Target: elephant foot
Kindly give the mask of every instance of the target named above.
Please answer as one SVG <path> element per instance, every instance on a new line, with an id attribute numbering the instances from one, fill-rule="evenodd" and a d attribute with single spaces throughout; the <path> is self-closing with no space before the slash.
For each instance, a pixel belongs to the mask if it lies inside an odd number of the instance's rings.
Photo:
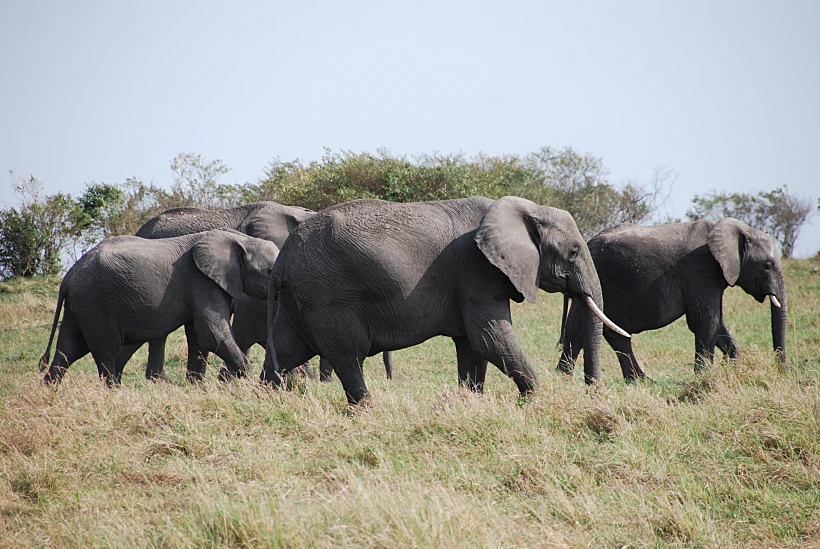
<path id="1" fill-rule="evenodd" d="M 476 382 L 470 378 L 466 380 L 459 380 L 459 386 L 467 389 L 474 393 L 479 394 L 483 394 L 484 390 L 484 382 Z"/>
<path id="2" fill-rule="evenodd" d="M 174 383 L 171 378 L 167 376 L 163 371 L 158 373 L 147 377 L 148 380 L 157 383 L 161 382 L 164 383 L 171 384 L 173 385 Z"/>
<path id="3" fill-rule="evenodd" d="M 650 384 L 655 384 L 656 382 L 652 379 L 647 376 L 642 372 L 640 374 L 633 376 L 629 376 L 625 377 L 625 382 L 629 385 L 637 385 L 638 382 Z"/>
<path id="4" fill-rule="evenodd" d="M 186 381 L 192 384 L 200 383 L 204 381 L 204 372 L 190 371 L 186 371 Z"/>
<path id="5" fill-rule="evenodd" d="M 571 361 L 565 358 L 560 359 L 556 369 L 558 372 L 569 376 L 573 376 L 574 365 L 573 361 Z"/>
<path id="6" fill-rule="evenodd" d="M 278 372 L 274 371 L 266 372 L 264 369 L 260 375 L 260 386 L 271 389 L 276 389 L 281 388 L 282 384 L 282 376 Z"/>
<path id="7" fill-rule="evenodd" d="M 104 382 L 106 388 L 113 389 L 121 387 L 121 379 L 118 378 L 108 377 L 101 375 L 100 380 Z"/>
<path id="8" fill-rule="evenodd" d="M 52 366 L 45 375 L 43 379 L 43 383 L 48 386 L 56 387 L 60 384 L 63 377 L 67 369 L 68 368 L 57 366 Z"/>
<path id="9" fill-rule="evenodd" d="M 240 377 L 224 366 L 220 370 L 217 379 L 221 382 L 225 382 L 230 381 L 238 377 Z"/>
<path id="10" fill-rule="evenodd" d="M 372 401 L 371 397 L 369 393 L 366 393 L 357 399 L 352 398 L 348 394 L 348 404 L 350 409 L 354 411 L 357 410 L 369 409 L 372 405 Z"/>

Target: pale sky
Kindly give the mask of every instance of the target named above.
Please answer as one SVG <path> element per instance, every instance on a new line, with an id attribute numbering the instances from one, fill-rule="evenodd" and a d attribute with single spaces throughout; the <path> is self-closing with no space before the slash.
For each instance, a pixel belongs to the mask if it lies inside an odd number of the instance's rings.
<path id="1" fill-rule="evenodd" d="M 548 1 L 278 2 L 72 1 L 2 0 L 0 10 L 0 207 L 17 205 L 6 170 L 41 179 L 47 192 L 66 191 L 79 195 L 89 181 L 119 183 L 132 176 L 166 186 L 171 181 L 170 160 L 180 152 L 195 152 L 233 167 L 224 183 L 256 182 L 272 158 L 319 160 L 325 147 L 363 152 L 385 147 L 397 154 L 448 153 L 526 154 L 543 146 L 569 147 L 601 157 L 610 170 L 612 184 L 630 177 L 647 180 L 653 166 L 662 164 L 680 172 L 667 213 L 682 217 L 695 194 L 716 190 L 767 191 L 783 184 L 816 203 L 820 190 L 820 0 L 739 1 Z M 818 214 L 798 240 L 797 256 L 804 257 L 820 250 L 820 218 Z"/>

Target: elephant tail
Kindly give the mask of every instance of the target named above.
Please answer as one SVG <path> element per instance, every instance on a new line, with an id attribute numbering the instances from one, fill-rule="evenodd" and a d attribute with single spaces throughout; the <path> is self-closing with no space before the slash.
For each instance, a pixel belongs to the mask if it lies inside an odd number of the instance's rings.
<path id="1" fill-rule="evenodd" d="M 384 351 L 382 354 L 385 367 L 386 375 L 387 379 L 392 380 L 393 376 L 393 371 L 392 356 L 391 351 Z"/>
<path id="2" fill-rule="evenodd" d="M 40 372 L 47 368 L 50 357 L 50 353 L 51 347 L 65 298 L 65 291 L 61 284 L 61 286 L 50 335 L 45 353 L 41 357 L 39 363 Z"/>

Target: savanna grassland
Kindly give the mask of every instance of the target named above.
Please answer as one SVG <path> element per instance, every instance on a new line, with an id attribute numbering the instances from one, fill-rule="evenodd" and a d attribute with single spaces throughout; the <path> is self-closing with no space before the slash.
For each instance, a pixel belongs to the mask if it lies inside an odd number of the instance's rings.
<path id="1" fill-rule="evenodd" d="M 364 370 L 373 399 L 370 408 L 350 412 L 339 384 L 295 379 L 289 391 L 261 391 L 254 379 L 217 383 L 213 361 L 206 384 L 184 385 L 184 338 L 178 331 L 169 342 L 167 372 L 178 384 L 152 384 L 144 381 L 145 348 L 131 360 L 120 388 L 108 390 L 99 383 L 90 357 L 72 366 L 58 390 L 43 387 L 36 362 L 44 350 L 56 300 L 58 279 L 17 279 L 0 283 L 0 547 L 370 547 L 820 547 L 820 277 L 817 258 L 785 262 L 789 299 L 788 364 L 784 370 L 771 355 L 769 309 L 738 289 L 727 290 L 724 315 L 744 354 L 736 363 L 720 362 L 700 376 L 693 373 L 694 338 L 681 320 L 666 328 L 634 337 L 636 352 L 653 383 L 624 384 L 614 353 L 604 345 L 603 384 L 596 391 L 585 388 L 579 371 L 572 379 L 554 373 L 562 298 L 541 293 L 538 304 L 513 305 L 516 331 L 542 379 L 539 391 L 526 402 L 520 400 L 514 385 L 491 366 L 483 397 L 457 388 L 454 345 L 444 337 L 395 353 L 395 380 L 386 381 L 379 357 L 368 359 Z M 258 374 L 263 356 L 258 347 L 251 354 Z"/>

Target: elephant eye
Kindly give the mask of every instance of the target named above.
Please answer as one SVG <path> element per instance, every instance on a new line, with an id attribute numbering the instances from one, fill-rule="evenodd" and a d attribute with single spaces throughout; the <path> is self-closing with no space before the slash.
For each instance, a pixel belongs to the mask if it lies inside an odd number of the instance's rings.
<path id="1" fill-rule="evenodd" d="M 569 259 L 570 261 L 574 261 L 577 257 L 579 252 L 579 248 L 576 246 L 571 249 L 569 255 Z"/>
<path id="2" fill-rule="evenodd" d="M 767 260 L 764 265 L 764 269 L 768 271 L 769 270 L 771 270 L 773 266 L 773 262 L 771 260 Z"/>

